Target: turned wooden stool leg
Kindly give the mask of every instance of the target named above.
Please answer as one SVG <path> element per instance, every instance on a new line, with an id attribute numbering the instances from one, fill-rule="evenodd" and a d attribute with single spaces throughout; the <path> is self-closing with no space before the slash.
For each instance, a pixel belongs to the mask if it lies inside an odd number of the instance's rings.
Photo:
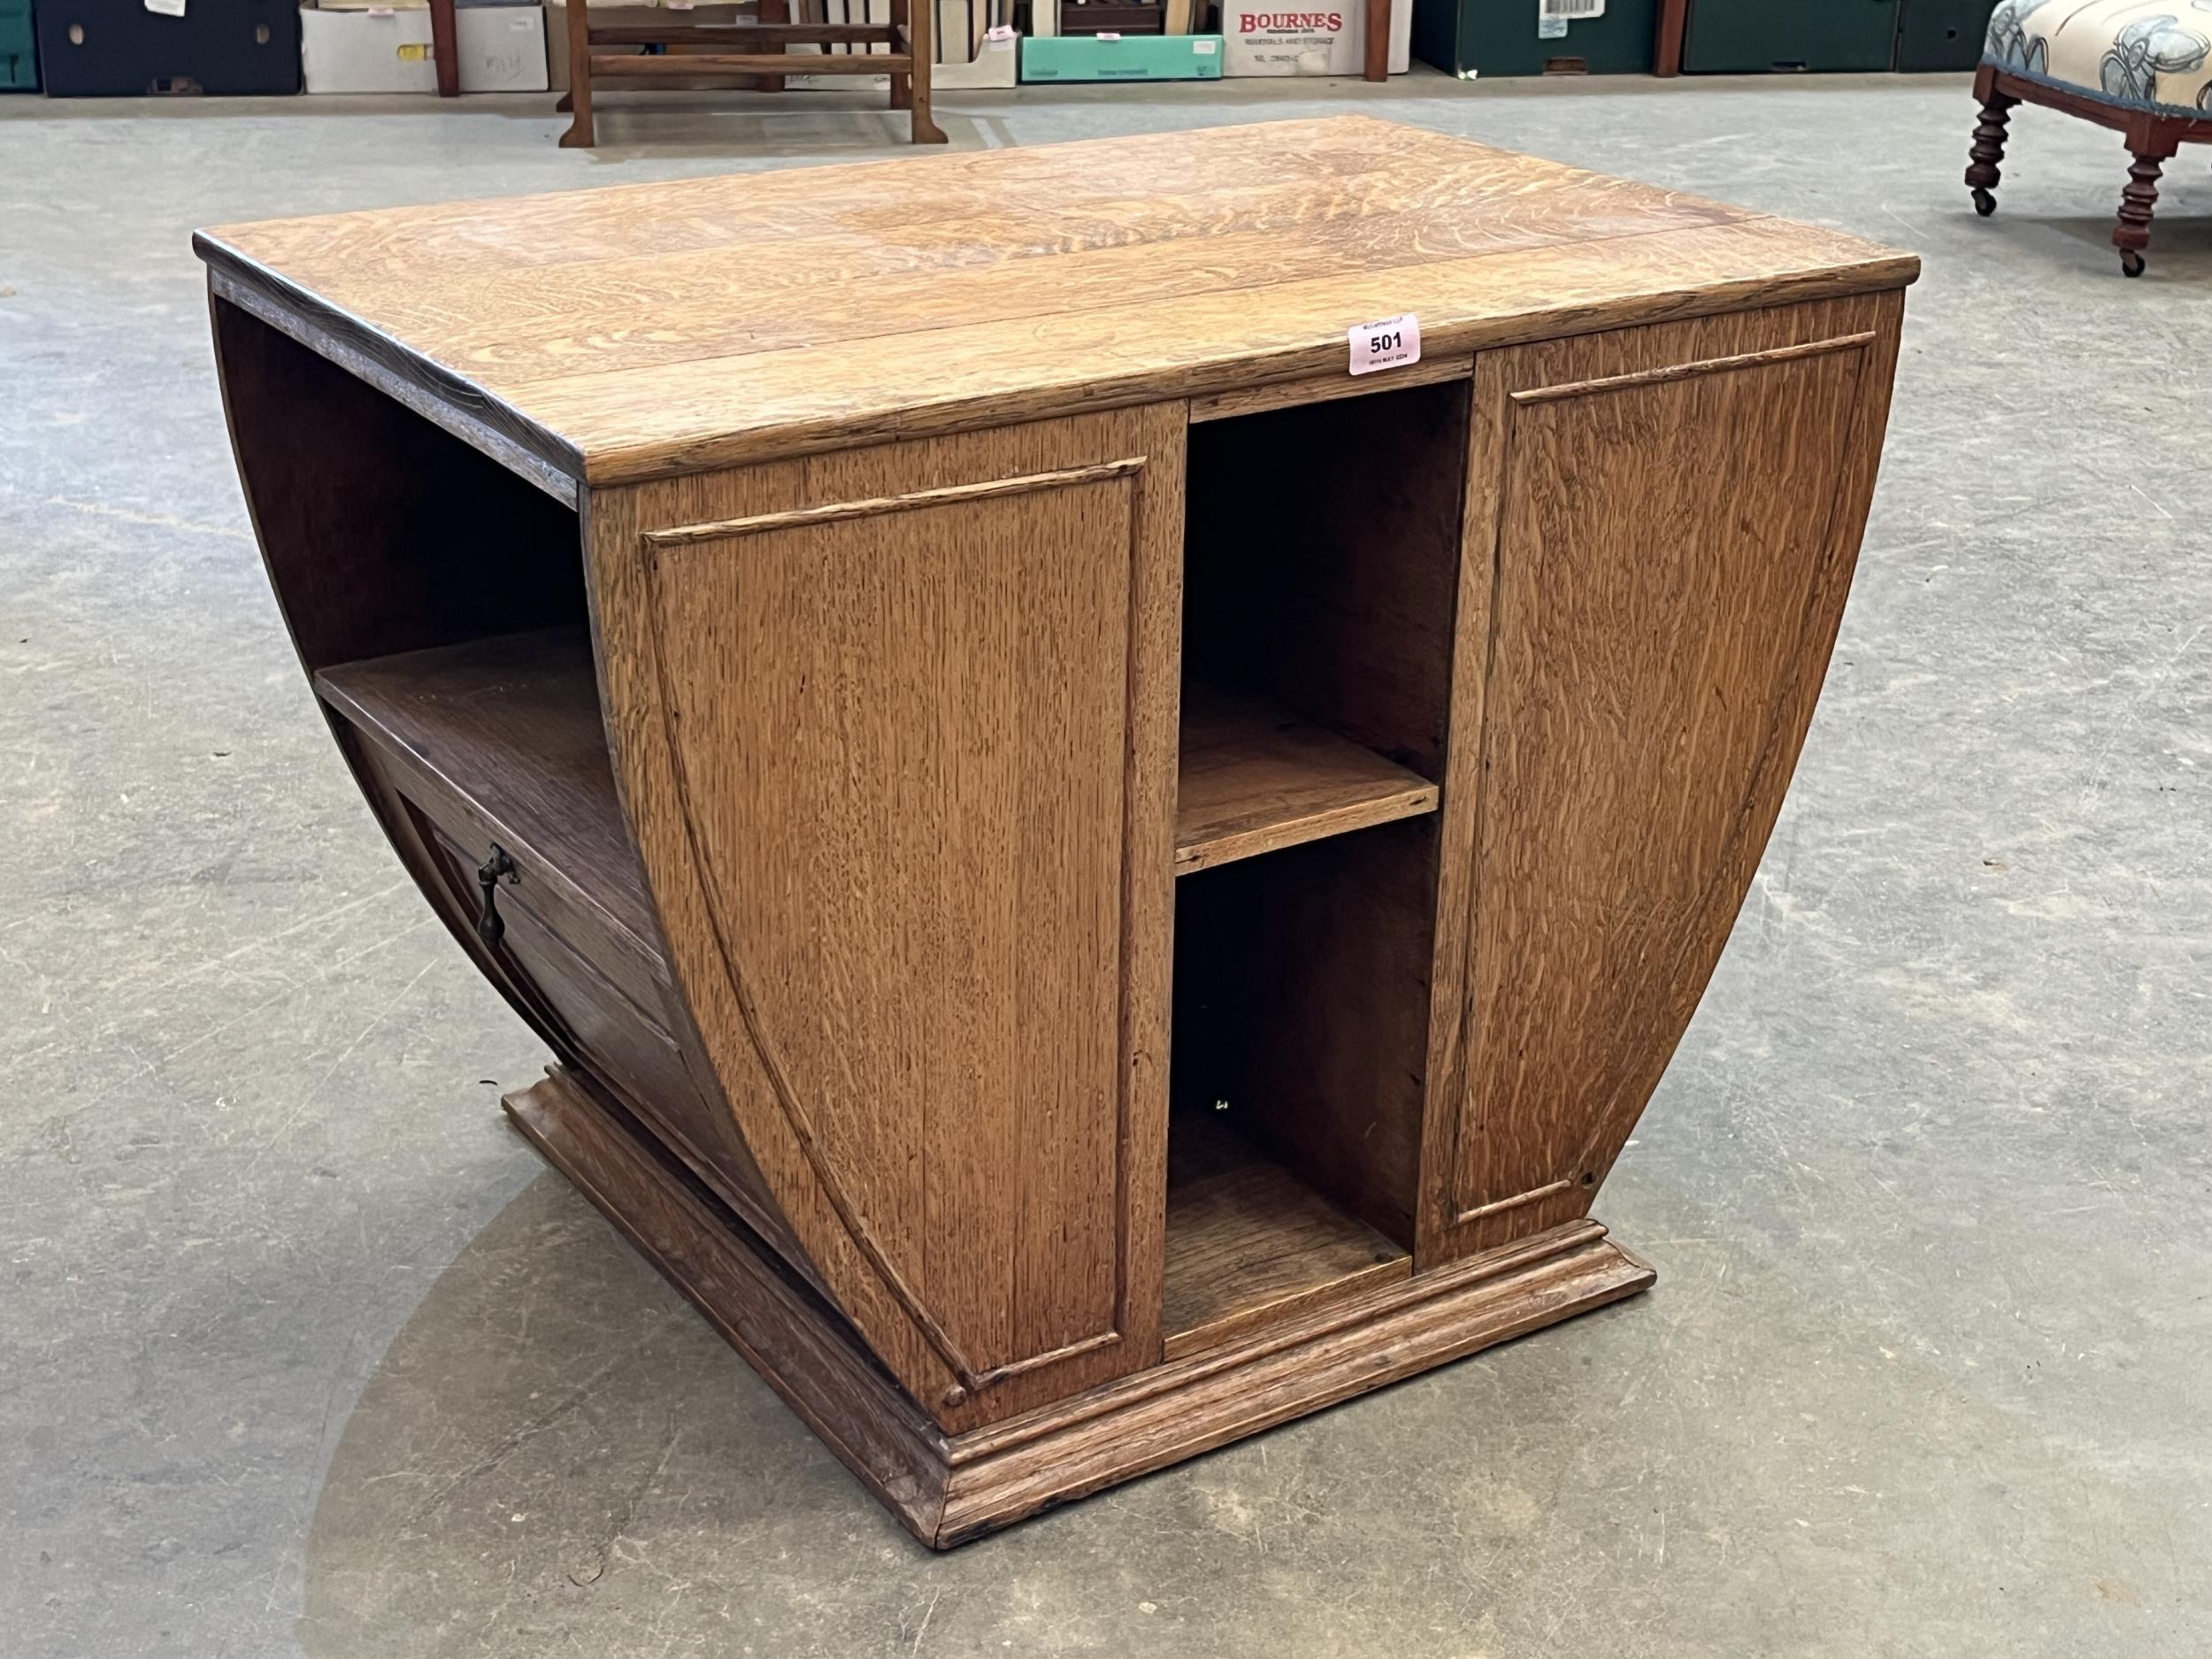
<path id="1" fill-rule="evenodd" d="M 2130 276 L 2144 275 L 2144 248 L 2150 246 L 2150 216 L 2159 205 L 2159 176 L 2181 148 L 2181 137 L 2156 124 L 2128 132 L 2128 149 L 2136 159 L 2128 167 L 2128 188 L 2119 193 L 2119 223 L 2113 227 L 2113 245 L 2119 250 L 2119 266 Z"/>
<path id="2" fill-rule="evenodd" d="M 590 53 L 588 0 L 570 0 L 565 8 L 571 87 L 565 107 L 572 112 L 572 125 L 558 140 L 560 147 L 594 147 L 595 141 L 592 108 L 589 58 Z"/>
<path id="3" fill-rule="evenodd" d="M 2006 145 L 2009 112 L 2020 101 L 1992 87 L 1984 93 L 1979 120 L 1975 129 L 1964 181 L 1970 187 L 1977 213 L 1985 218 L 1994 211 L 1995 203 L 1993 193 L 2001 180 L 2001 164 Z"/>

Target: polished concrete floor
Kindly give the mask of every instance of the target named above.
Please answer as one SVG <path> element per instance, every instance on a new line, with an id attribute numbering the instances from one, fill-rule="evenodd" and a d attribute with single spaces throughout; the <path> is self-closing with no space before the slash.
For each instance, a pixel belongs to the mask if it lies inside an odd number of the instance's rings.
<path id="1" fill-rule="evenodd" d="M 538 1048 L 426 915 L 340 768 L 266 595 L 225 447 L 189 229 L 221 220 L 897 152 L 887 119 L 841 94 L 613 110 L 596 154 L 558 151 L 549 102 L 0 104 L 0 1655 L 413 1659 L 416 1655 L 1187 1655 L 1194 1659 L 1502 1659 L 1543 1654 L 2202 1657 L 2212 1646 L 2212 183 L 2199 151 L 2173 167 L 2147 279 L 2124 282 L 2105 241 L 2125 164 L 2112 134 L 2024 110 L 1997 219 L 1977 221 L 1958 180 L 1973 112 L 1963 80 L 1470 86 L 1425 75 L 1375 95 L 1354 84 L 945 96 L 944 125 L 969 148 L 1358 108 L 1832 224 L 1922 251 L 1886 465 L 1853 602 L 1794 794 L 1705 1004 L 1600 1209 L 1661 1271 L 1654 1294 L 1153 1478 L 943 1558 L 914 1547 L 704 1325 L 502 1125 L 494 1101 L 540 1065 Z"/>

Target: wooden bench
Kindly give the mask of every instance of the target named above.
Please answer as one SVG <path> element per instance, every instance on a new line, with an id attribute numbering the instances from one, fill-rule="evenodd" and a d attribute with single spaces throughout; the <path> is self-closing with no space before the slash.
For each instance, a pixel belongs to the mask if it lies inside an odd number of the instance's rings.
<path id="1" fill-rule="evenodd" d="M 572 86 L 563 105 L 572 112 L 572 123 L 558 142 L 565 148 L 595 146 L 594 80 L 609 75 L 635 81 L 721 77 L 758 81 L 771 89 L 782 89 L 784 75 L 797 68 L 808 74 L 886 74 L 890 78 L 889 108 L 908 111 L 913 143 L 942 143 L 947 136 L 930 119 L 931 4 L 892 0 L 887 24 L 795 24 L 788 21 L 788 0 L 761 0 L 759 22 L 704 25 L 674 22 L 647 26 L 594 27 L 585 0 L 573 0 L 566 7 Z M 890 46 L 890 52 L 810 53 L 795 65 L 787 50 L 793 45 Z M 641 46 L 662 50 L 643 54 L 595 52 L 595 48 Z"/>

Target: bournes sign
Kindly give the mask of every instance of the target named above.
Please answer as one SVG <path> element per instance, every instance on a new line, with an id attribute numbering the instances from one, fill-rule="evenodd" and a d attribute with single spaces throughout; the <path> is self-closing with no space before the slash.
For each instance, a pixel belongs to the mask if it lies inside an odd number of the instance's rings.
<path id="1" fill-rule="evenodd" d="M 1224 4 L 1224 73 L 1231 75 L 1356 75 L 1363 70 L 1364 5 L 1347 3 L 1339 9 L 1289 9 L 1233 4 Z M 1411 0 L 1396 0 L 1392 8 L 1394 22 L 1411 15 Z M 1405 67 L 1402 53 L 1393 50 L 1394 71 Z M 1394 50 L 1401 32 L 1394 26 Z"/>

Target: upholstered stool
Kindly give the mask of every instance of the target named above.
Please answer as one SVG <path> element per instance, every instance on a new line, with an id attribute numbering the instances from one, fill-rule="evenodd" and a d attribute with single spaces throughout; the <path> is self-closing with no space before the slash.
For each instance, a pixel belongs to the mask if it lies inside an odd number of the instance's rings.
<path id="1" fill-rule="evenodd" d="M 1980 215 L 1993 213 L 2010 110 L 2021 101 L 2057 108 L 2121 131 L 2133 159 L 2113 237 L 2126 276 L 2141 275 L 2162 165 L 2183 142 L 2212 142 L 2212 0 L 2001 0 L 1993 15 L 1975 89 L 1981 108 L 1965 179 Z"/>

